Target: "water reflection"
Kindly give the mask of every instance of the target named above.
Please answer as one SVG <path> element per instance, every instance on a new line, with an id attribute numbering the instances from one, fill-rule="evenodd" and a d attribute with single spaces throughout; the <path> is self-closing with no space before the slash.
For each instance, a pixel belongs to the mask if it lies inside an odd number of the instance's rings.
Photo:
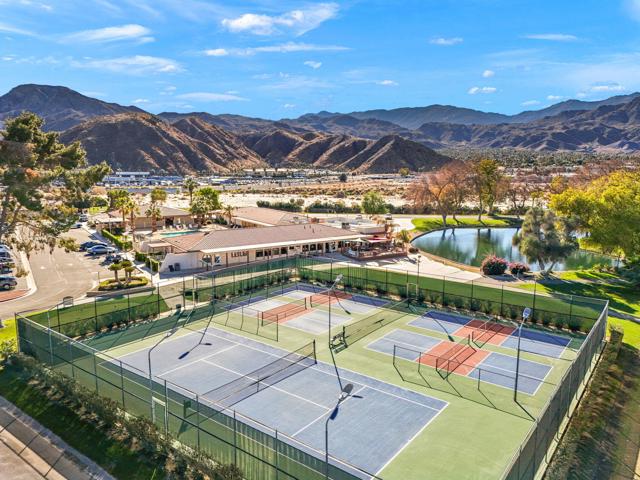
<path id="1" fill-rule="evenodd" d="M 512 239 L 519 229 L 515 228 L 457 228 L 428 233 L 414 240 L 413 245 L 422 250 L 457 262 L 475 266 L 479 266 L 486 255 L 492 253 L 507 260 L 528 263 L 526 259 L 520 252 L 517 246 L 513 246 Z M 575 252 L 563 262 L 555 265 L 554 271 L 586 269 L 600 263 L 608 263 L 615 264 L 615 258 L 590 252 L 580 250 Z M 539 271 L 538 263 L 529 265 L 533 271 Z"/>

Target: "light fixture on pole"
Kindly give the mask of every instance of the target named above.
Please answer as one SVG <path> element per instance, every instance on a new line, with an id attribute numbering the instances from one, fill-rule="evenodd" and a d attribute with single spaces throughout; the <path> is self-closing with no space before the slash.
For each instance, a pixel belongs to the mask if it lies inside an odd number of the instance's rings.
<path id="1" fill-rule="evenodd" d="M 330 421 L 335 420 L 339 412 L 339 408 L 342 402 L 348 398 L 352 396 L 352 392 L 354 388 L 354 384 L 349 383 L 342 387 L 336 404 L 330 415 L 327 418 L 325 425 L 325 478 L 329 480 L 329 431 L 328 429 Z"/>
<path id="2" fill-rule="evenodd" d="M 514 392 L 514 401 L 518 402 L 517 401 L 517 396 L 519 375 L 521 344 L 521 335 L 522 327 L 525 321 L 531 316 L 532 310 L 528 307 L 523 310 L 522 319 L 518 327 L 517 357 L 515 377 Z"/>
<path id="3" fill-rule="evenodd" d="M 328 346 L 336 374 L 341 390 L 343 389 L 342 383 L 337 365 L 335 359 L 332 344 L 332 313 L 331 306 L 332 302 L 331 295 L 339 282 L 341 282 L 343 278 L 343 274 L 339 274 L 336 278 L 334 282 L 327 292 L 328 298 Z M 336 294 L 336 299 L 344 311 L 348 314 L 351 313 L 343 307 L 339 299 Z"/>

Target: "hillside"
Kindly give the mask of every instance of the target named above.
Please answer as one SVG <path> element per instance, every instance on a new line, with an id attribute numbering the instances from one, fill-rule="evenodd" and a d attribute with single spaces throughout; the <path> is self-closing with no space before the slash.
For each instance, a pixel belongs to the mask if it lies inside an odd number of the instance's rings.
<path id="1" fill-rule="evenodd" d="M 448 147 L 517 148 L 544 151 L 568 150 L 573 151 L 632 151 L 640 148 L 640 98 L 636 98 L 630 102 L 617 105 L 604 105 L 590 111 L 568 111 L 533 122 L 518 124 L 480 125 L 455 125 L 443 123 L 424 124 L 409 137 L 418 142 L 426 141 L 433 142 Z"/>
<path id="2" fill-rule="evenodd" d="M 148 114 L 120 114 L 96 118 L 82 123 L 64 132 L 61 137 L 62 142 L 80 141 L 86 150 L 89 161 L 95 163 L 105 160 L 114 168 L 129 170 L 141 170 L 162 171 L 175 174 L 191 174 L 222 173 L 241 168 L 263 167 L 267 164 L 254 152 L 246 148 L 232 135 L 219 128 L 195 118 L 183 119 L 175 125 L 171 125 L 159 118 Z"/>
<path id="3" fill-rule="evenodd" d="M 26 110 L 37 114 L 45 119 L 44 130 L 61 131 L 98 116 L 126 113 L 140 113 L 144 111 L 134 106 L 123 106 L 113 103 L 104 102 L 81 94 L 66 87 L 60 86 L 54 86 L 28 84 L 15 87 L 4 95 L 0 96 L 0 120 L 17 115 Z"/>
<path id="4" fill-rule="evenodd" d="M 421 144 L 408 140 L 396 135 L 390 135 L 377 140 L 364 139 L 346 135 L 334 135 L 322 133 L 310 133 L 302 135 L 287 131 L 278 130 L 263 134 L 252 134 L 244 136 L 244 143 L 272 165 L 327 168 L 366 173 L 394 173 L 404 166 L 412 171 L 430 171 L 452 160 L 448 157 L 437 153 Z"/>

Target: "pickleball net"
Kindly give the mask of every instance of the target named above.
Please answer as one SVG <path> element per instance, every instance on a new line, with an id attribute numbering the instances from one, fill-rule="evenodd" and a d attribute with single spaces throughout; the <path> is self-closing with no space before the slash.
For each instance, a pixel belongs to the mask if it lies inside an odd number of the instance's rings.
<path id="1" fill-rule="evenodd" d="M 202 397 L 223 409 L 228 408 L 271 386 L 316 364 L 316 351 L 315 340 L 300 348 L 281 357 L 276 360 L 230 382 L 204 393 Z"/>

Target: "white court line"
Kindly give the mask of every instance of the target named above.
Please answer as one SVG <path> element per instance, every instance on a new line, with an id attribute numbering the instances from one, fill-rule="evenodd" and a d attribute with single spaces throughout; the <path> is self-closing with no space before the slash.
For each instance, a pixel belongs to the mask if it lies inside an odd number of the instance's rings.
<path id="1" fill-rule="evenodd" d="M 274 357 L 280 358 L 281 355 L 258 348 L 254 346 L 239 342 L 230 338 L 213 333 L 212 330 L 223 332 L 227 335 L 232 336 L 239 336 L 219 329 L 212 325 L 206 332 L 205 335 L 211 335 L 215 337 L 268 355 Z M 440 411 L 435 408 L 413 400 L 401 396 L 391 392 L 387 392 L 371 385 L 367 385 L 367 387 L 384 394 L 437 411 Z M 170 338 L 162 344 L 166 345 L 173 341 L 185 338 L 191 335 L 200 335 L 204 331 L 201 329 L 196 331 L 192 330 L 188 333 L 179 337 Z M 341 367 L 341 370 L 361 376 L 375 382 L 385 383 L 373 377 Z M 121 356 L 117 356 L 116 359 L 121 359 L 138 352 L 147 350 L 151 347 L 143 347 L 139 349 L 125 354 Z M 443 409 L 450 403 L 434 397 L 425 396 L 426 398 L 435 400 L 444 404 Z M 333 374 L 314 367 L 310 367 L 323 374 L 329 376 L 334 376 Z M 263 344 L 254 340 L 246 339 L 250 341 L 274 348 L 267 344 Z M 395 386 L 395 388 L 405 389 L 400 386 Z M 356 383 L 361 383 L 354 380 L 351 380 Z M 239 337 L 244 339 L 247 337 Z M 421 395 L 420 393 L 412 392 Z"/>
<path id="2" fill-rule="evenodd" d="M 436 411 L 440 411 L 435 408 L 396 394 L 391 392 L 387 392 L 371 385 L 367 385 L 368 388 L 393 397 Z M 280 356 L 274 353 L 265 351 L 250 345 L 247 345 L 215 334 L 208 331 L 206 335 L 212 335 L 244 346 L 250 349 L 275 357 L 280 358 Z M 341 370 L 358 375 L 376 382 L 386 383 L 367 375 L 340 367 Z M 310 367 L 325 375 L 333 377 L 335 375 L 315 367 Z M 450 403 L 434 397 L 424 396 L 427 398 L 436 400 L 445 404 L 444 408 Z M 355 383 L 361 384 L 362 383 L 355 380 L 351 380 Z M 403 387 L 397 386 L 395 387 L 405 390 Z M 411 392 L 421 395 L 419 392 Z M 330 365 L 322 363 L 328 366 Z"/>
<path id="3" fill-rule="evenodd" d="M 443 407 L 442 409 L 436 412 L 436 414 L 427 421 L 418 432 L 405 442 L 387 462 L 374 474 L 377 478 L 381 472 L 393 461 L 397 458 L 397 456 L 419 436 L 442 412 L 447 407 Z"/>
<path id="4" fill-rule="evenodd" d="M 274 385 L 268 385 L 268 387 L 281 392 L 287 394 L 304 401 L 329 411 L 331 409 L 323 405 L 317 403 L 304 397 L 302 397 L 292 392 L 290 392 Z M 247 375 L 233 370 L 216 363 L 205 360 L 203 362 L 229 372 L 233 373 L 241 378 L 246 377 Z M 214 400 L 210 400 L 214 403 L 217 402 Z"/>
<path id="5" fill-rule="evenodd" d="M 199 358 L 191 362 L 189 362 L 168 370 L 160 374 L 155 375 L 160 377 L 174 372 L 181 369 L 199 362 L 204 361 L 209 358 L 237 347 L 235 344 L 224 348 L 223 349 L 211 354 L 204 357 Z"/>
<path id="6" fill-rule="evenodd" d="M 543 378 L 536 377 L 525 374 L 519 373 L 518 377 L 522 377 L 539 382 L 533 393 L 524 392 L 518 388 L 518 391 L 528 395 L 535 396 L 540 388 L 545 382 L 547 377 L 555 367 L 528 360 L 526 360 L 532 363 L 536 363 L 540 365 L 548 366 L 549 369 Z M 500 367 L 496 367 L 489 365 L 484 366 L 484 371 L 491 372 L 491 369 L 496 369 L 515 374 L 515 370 L 508 370 Z M 480 378 L 481 381 L 492 384 L 492 385 L 510 390 L 514 389 L 513 387 L 509 387 L 501 384 Z M 490 357 L 488 356 L 479 363 L 476 367 L 482 369 L 482 364 Z M 507 377 L 513 380 L 515 385 L 515 376 L 513 378 Z M 492 372 L 498 375 L 500 375 L 499 372 Z M 496 351 L 491 353 L 497 353 Z M 468 378 L 474 378 L 468 376 Z"/>
<path id="7" fill-rule="evenodd" d="M 402 344 L 417 349 L 416 351 L 421 355 L 432 349 L 434 347 L 438 345 L 438 343 L 430 347 L 429 346 L 429 350 L 422 350 L 423 347 L 399 340 L 387 338 L 389 335 L 396 331 L 408 332 L 407 330 L 399 329 L 395 329 L 382 337 L 372 341 L 364 347 L 374 351 L 379 351 L 368 347 L 372 344 L 380 340 L 386 340 L 392 342 L 396 344 Z M 421 335 L 428 338 L 436 340 L 440 343 L 444 340 L 429 336 Z M 419 335 L 418 333 L 414 335 Z"/>
<path id="8" fill-rule="evenodd" d="M 314 424 L 321 419 L 325 417 L 328 413 L 332 411 L 332 409 L 330 408 L 324 413 L 313 420 L 291 435 L 295 437 L 312 425 Z M 347 402 L 352 396 L 356 395 L 367 387 L 363 384 L 354 394 L 350 395 L 347 399 L 342 402 L 343 404 Z"/>

